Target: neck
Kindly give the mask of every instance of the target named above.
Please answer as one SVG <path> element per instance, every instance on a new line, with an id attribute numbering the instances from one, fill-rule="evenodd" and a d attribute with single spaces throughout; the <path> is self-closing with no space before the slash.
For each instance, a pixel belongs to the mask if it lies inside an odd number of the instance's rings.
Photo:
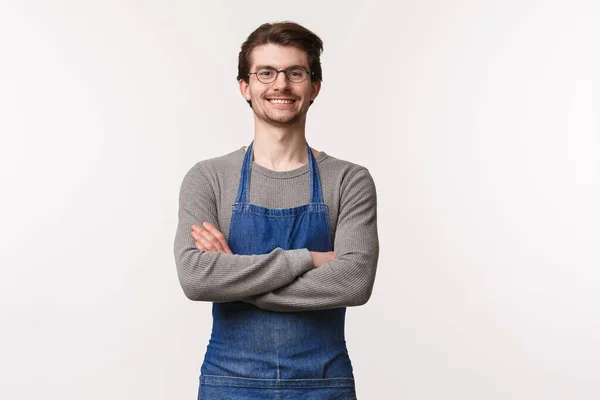
<path id="1" fill-rule="evenodd" d="M 305 136 L 305 126 L 304 121 L 292 125 L 280 126 L 275 126 L 256 121 L 253 149 L 255 163 L 268 169 L 276 171 L 286 171 L 295 169 L 305 165 L 308 161 L 306 148 L 307 144 Z"/>

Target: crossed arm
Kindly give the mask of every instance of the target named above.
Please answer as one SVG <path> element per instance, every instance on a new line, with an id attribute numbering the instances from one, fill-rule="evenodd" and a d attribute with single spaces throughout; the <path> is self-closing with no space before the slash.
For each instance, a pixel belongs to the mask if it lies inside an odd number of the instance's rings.
<path id="1" fill-rule="evenodd" d="M 184 179 L 180 196 L 179 224 L 175 244 L 175 255 L 180 282 L 186 295 L 193 300 L 220 302 L 239 300 L 246 301 L 264 309 L 275 311 L 304 311 L 362 305 L 369 299 L 373 286 L 378 256 L 378 245 L 376 217 L 376 195 L 372 178 L 366 169 L 361 169 L 345 181 L 341 190 L 338 218 L 334 243 L 335 254 L 310 252 L 306 249 L 289 250 L 275 249 L 270 254 L 248 256 L 232 254 L 222 233 L 218 231 L 215 193 L 217 185 L 210 181 L 210 176 L 196 172 Z"/>
<path id="2" fill-rule="evenodd" d="M 201 226 L 194 224 L 192 227 L 191 234 L 195 241 L 195 244 L 198 249 L 202 251 L 215 252 L 220 252 L 228 254 L 233 254 L 229 247 L 224 235 L 213 225 L 205 221 Z M 314 267 L 317 268 L 325 264 L 334 260 L 334 252 L 319 252 L 309 251 Z"/>

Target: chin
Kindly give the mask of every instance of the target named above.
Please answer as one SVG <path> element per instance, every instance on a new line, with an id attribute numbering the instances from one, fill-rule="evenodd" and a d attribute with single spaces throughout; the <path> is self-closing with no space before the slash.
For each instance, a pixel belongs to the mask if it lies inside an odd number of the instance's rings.
<path id="1" fill-rule="evenodd" d="M 285 125 L 291 125 L 297 123 L 301 118 L 300 114 L 296 114 L 289 116 L 281 116 L 269 115 L 267 114 L 265 119 L 270 122 L 273 123 Z"/>
<path id="2" fill-rule="evenodd" d="M 299 118 L 295 118 L 291 119 L 268 119 L 271 123 L 279 125 L 292 125 L 296 124 L 299 120 Z"/>

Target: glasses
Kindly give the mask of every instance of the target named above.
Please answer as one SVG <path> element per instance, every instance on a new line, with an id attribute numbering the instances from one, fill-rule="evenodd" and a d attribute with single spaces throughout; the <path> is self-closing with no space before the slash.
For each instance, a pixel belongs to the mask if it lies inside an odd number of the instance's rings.
<path id="1" fill-rule="evenodd" d="M 249 73 L 248 75 L 255 74 L 257 78 L 261 83 L 265 84 L 269 84 L 273 82 L 277 79 L 279 72 L 284 72 L 288 80 L 293 83 L 300 83 L 306 80 L 309 75 L 313 75 L 313 73 L 308 71 L 302 67 L 292 67 L 282 70 L 277 70 L 272 67 L 265 67 L 253 72 Z"/>

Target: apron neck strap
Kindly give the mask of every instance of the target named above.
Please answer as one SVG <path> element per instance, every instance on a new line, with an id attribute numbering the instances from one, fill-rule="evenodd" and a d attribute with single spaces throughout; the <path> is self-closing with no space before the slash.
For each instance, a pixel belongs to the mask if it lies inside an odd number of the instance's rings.
<path id="1" fill-rule="evenodd" d="M 245 154 L 241 170 L 238 192 L 236 199 L 236 203 L 250 203 L 250 179 L 252 167 L 253 155 L 253 141 L 248 147 Z M 323 197 L 322 190 L 318 168 L 316 160 L 310 148 L 307 143 L 308 162 L 310 178 L 310 203 L 323 203 Z"/>
<path id="2" fill-rule="evenodd" d="M 322 189 L 317 162 L 309 146 L 307 144 L 308 159 L 310 178 L 310 188 L 311 192 L 310 203 L 324 203 Z"/>
<path id="3" fill-rule="evenodd" d="M 246 150 L 241 170 L 240 178 L 236 200 L 236 203 L 249 203 L 250 185 L 250 178 L 252 165 L 253 155 L 253 141 Z"/>

